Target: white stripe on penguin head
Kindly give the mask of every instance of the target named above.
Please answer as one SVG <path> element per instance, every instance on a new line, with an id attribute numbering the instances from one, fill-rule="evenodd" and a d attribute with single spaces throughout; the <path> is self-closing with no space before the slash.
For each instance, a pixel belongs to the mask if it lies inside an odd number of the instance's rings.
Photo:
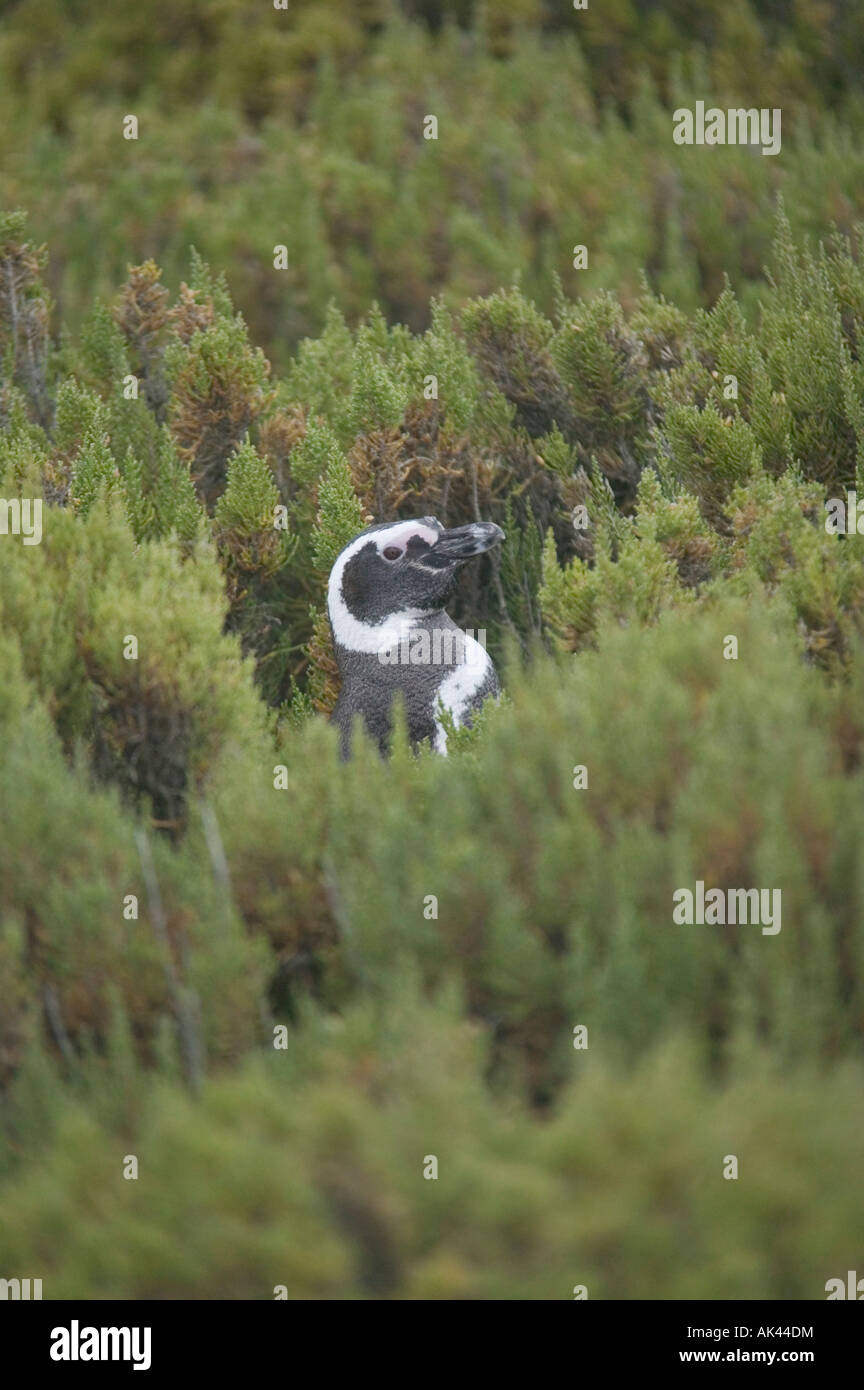
<path id="1" fill-rule="evenodd" d="M 355 617 L 348 608 L 343 595 L 343 580 L 346 564 L 367 545 L 373 542 L 380 555 L 385 545 L 402 544 L 407 545 L 412 537 L 419 536 L 433 546 L 441 533 L 420 522 L 397 522 L 378 531 L 361 535 L 353 540 L 340 554 L 334 564 L 329 577 L 327 606 L 335 641 L 346 650 L 377 655 L 383 648 L 398 643 L 405 628 L 424 615 L 422 609 L 408 609 L 389 615 L 375 623 L 367 623 Z"/>

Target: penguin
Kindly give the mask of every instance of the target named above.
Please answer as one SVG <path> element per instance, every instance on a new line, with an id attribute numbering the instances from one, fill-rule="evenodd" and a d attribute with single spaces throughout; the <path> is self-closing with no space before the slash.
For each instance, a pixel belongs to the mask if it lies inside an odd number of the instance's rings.
<path id="1" fill-rule="evenodd" d="M 383 755 L 389 751 L 394 695 L 403 693 L 410 741 L 414 748 L 427 740 L 438 753 L 447 756 L 447 739 L 440 711 L 449 711 L 455 727 L 470 723 L 471 713 L 489 696 L 501 693 L 496 671 L 482 644 L 460 629 L 443 609 L 463 564 L 502 542 L 505 534 L 496 524 L 483 522 L 447 529 L 433 516 L 377 525 L 360 532 L 339 554 L 329 575 L 327 607 L 342 688 L 330 720 L 340 731 L 342 758 L 349 757 L 353 722 L 358 715 Z"/>

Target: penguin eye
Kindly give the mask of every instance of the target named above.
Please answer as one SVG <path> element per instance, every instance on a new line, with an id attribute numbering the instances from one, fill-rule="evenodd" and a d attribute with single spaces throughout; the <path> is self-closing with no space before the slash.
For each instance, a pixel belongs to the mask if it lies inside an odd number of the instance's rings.
<path id="1" fill-rule="evenodd" d="M 384 548 L 382 552 L 384 558 L 390 561 L 394 561 L 398 559 L 402 556 L 403 552 L 401 548 L 392 545 Z"/>

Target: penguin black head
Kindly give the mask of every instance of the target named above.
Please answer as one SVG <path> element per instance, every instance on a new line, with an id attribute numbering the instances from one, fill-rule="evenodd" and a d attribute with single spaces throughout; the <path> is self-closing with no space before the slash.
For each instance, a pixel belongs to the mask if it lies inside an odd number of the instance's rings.
<path id="1" fill-rule="evenodd" d="M 501 529 L 493 523 L 475 523 L 447 530 L 436 518 L 427 516 L 414 521 L 401 521 L 371 527 L 353 539 L 340 553 L 331 571 L 328 588 L 328 612 L 336 643 L 352 650 L 375 650 L 380 643 L 380 628 L 387 622 L 416 619 L 440 609 L 452 590 L 460 567 L 468 560 L 490 549 L 505 537 Z"/>

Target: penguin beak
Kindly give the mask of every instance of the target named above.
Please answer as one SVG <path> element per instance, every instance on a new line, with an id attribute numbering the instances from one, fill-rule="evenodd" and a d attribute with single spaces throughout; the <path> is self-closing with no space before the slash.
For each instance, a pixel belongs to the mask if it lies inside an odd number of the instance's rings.
<path id="1" fill-rule="evenodd" d="M 432 556 L 443 557 L 453 562 L 462 562 L 486 551 L 504 540 L 504 532 L 495 523 L 475 523 L 443 531 L 441 535 L 432 548 Z"/>

